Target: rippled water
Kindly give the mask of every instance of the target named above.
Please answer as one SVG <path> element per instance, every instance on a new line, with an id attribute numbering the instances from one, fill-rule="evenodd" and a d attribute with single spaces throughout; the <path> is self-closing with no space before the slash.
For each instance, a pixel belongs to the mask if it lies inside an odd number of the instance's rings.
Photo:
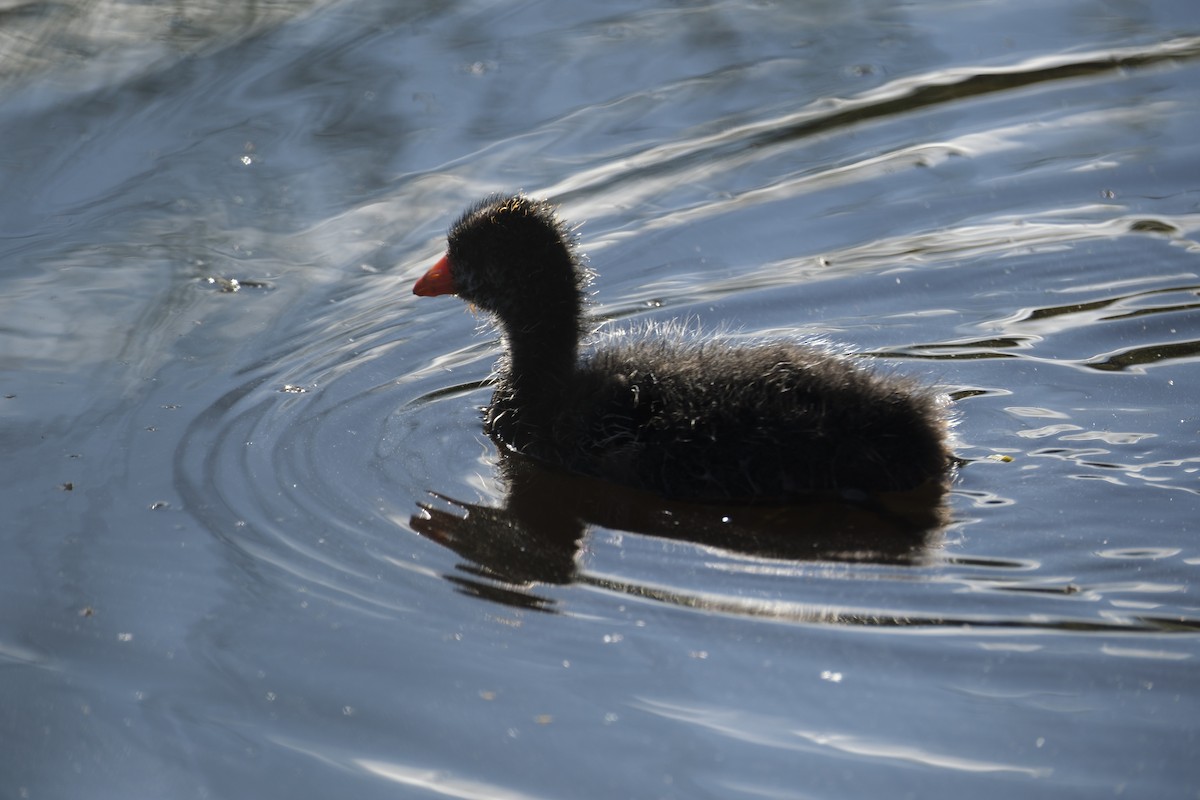
<path id="1" fill-rule="evenodd" d="M 0 797 L 821 797 L 1198 796 L 1200 420 L 1200 111 L 1200 15 L 1190 2 L 1076 3 L 781 4 L 379 3 L 139 6 L 117 2 L 12 5 L 0 15 L 0 438 L 5 452 L 0 572 Z M 500 458 L 478 419 L 498 341 L 455 300 L 413 298 L 410 284 L 441 253 L 445 228 L 465 205 L 489 191 L 521 189 L 562 203 L 597 271 L 595 315 L 613 328 L 672 321 L 740 336 L 819 337 L 945 388 L 954 401 L 961 466 L 942 510 L 910 497 L 887 510 L 818 505 L 761 512 L 676 506 Z"/>

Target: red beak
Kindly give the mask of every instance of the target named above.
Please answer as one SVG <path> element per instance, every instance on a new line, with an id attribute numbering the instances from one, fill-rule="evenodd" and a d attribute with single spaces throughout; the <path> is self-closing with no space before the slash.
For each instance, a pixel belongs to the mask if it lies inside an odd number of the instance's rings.
<path id="1" fill-rule="evenodd" d="M 413 286 L 413 294 L 420 296 L 435 296 L 456 293 L 456 287 L 454 282 L 451 264 L 448 255 L 442 258 L 429 269 Z"/>

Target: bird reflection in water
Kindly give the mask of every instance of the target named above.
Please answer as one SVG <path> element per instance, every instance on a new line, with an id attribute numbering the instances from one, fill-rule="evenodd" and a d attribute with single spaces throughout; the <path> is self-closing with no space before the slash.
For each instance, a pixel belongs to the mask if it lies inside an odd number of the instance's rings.
<path id="1" fill-rule="evenodd" d="M 589 528 L 596 527 L 694 544 L 760 558 L 794 562 L 819 561 L 860 562 L 901 565 L 919 563 L 948 521 L 946 481 L 930 481 L 913 490 L 872 495 L 813 495 L 785 505 L 710 505 L 668 500 L 647 492 L 549 469 L 526 457 L 502 449 L 497 471 L 508 492 L 501 507 L 465 502 L 431 490 L 433 501 L 419 503 L 421 511 L 409 520 L 414 531 L 458 553 L 468 562 L 458 566 L 462 574 L 445 576 L 466 593 L 516 607 L 551 610 L 552 601 L 532 593 L 536 584 L 604 583 L 581 568 L 578 557 Z"/>

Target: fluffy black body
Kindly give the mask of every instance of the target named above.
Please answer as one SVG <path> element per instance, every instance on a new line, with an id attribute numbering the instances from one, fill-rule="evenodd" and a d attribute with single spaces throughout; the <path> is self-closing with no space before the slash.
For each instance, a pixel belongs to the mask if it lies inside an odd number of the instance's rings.
<path id="1" fill-rule="evenodd" d="M 588 274 L 575 251 L 574 238 L 545 203 L 520 196 L 487 199 L 467 211 L 450 230 L 447 257 L 457 295 L 498 318 L 507 350 L 499 365 L 496 389 L 485 415 L 485 431 L 514 450 L 565 469 L 692 501 L 781 502 L 815 491 L 859 490 L 869 492 L 909 489 L 945 477 L 951 461 L 944 418 L 935 394 L 906 378 L 873 373 L 849 358 L 788 341 L 736 347 L 719 339 L 688 340 L 681 332 L 660 336 L 633 336 L 580 357 Z"/>

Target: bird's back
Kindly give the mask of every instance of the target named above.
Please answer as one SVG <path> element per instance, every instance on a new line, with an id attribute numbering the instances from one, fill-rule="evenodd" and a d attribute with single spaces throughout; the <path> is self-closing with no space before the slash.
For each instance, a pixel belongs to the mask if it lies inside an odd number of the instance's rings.
<path id="1" fill-rule="evenodd" d="M 685 500 L 782 500 L 809 492 L 853 489 L 867 491 L 909 489 L 946 472 L 945 422 L 935 396 L 908 379 L 873 373 L 846 357 L 788 342 L 737 348 L 717 339 L 688 344 L 666 338 L 641 340 L 600 350 L 581 363 L 552 435 L 559 448 L 557 459 L 568 468 Z"/>

